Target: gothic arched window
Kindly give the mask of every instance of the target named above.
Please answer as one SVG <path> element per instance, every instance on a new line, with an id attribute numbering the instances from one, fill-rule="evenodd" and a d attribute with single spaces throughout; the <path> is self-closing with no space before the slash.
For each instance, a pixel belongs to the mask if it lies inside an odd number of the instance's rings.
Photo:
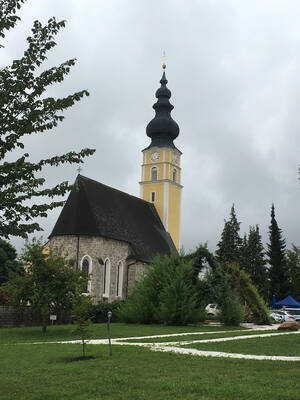
<path id="1" fill-rule="evenodd" d="M 104 263 L 103 276 L 103 297 L 109 297 L 110 283 L 110 260 L 107 258 Z"/>
<path id="2" fill-rule="evenodd" d="M 151 179 L 152 181 L 156 181 L 158 178 L 158 171 L 157 167 L 152 167 L 151 170 Z"/>
<path id="3" fill-rule="evenodd" d="M 92 272 L 92 261 L 90 257 L 88 256 L 84 256 L 81 262 L 81 271 L 82 275 L 86 280 L 87 278 L 86 284 L 84 288 L 84 293 L 86 293 L 90 292 L 91 288 L 91 281 L 89 278 L 89 277 Z"/>
<path id="4" fill-rule="evenodd" d="M 117 267 L 117 295 L 118 297 L 122 297 L 122 293 L 123 279 L 123 265 L 122 261 L 119 261 Z"/>

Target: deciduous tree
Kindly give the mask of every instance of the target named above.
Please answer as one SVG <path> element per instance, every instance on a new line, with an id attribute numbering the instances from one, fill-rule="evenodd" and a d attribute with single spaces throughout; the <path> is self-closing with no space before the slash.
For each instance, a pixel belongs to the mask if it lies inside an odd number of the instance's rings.
<path id="1" fill-rule="evenodd" d="M 54 314 L 60 310 L 71 310 L 73 301 L 78 289 L 78 285 L 82 285 L 82 289 L 85 284 L 85 279 L 71 267 L 69 262 L 63 256 L 58 253 L 51 252 L 45 252 L 42 242 L 34 240 L 32 243 L 27 243 L 24 250 L 21 259 L 26 267 L 26 273 L 22 276 L 16 275 L 3 286 L 16 305 L 25 305 L 28 303 L 34 308 L 40 311 L 42 318 L 42 331 L 46 332 L 47 323 L 50 314 Z"/>
<path id="2" fill-rule="evenodd" d="M 19 149 L 24 149 L 24 140 L 25 136 L 44 132 L 55 127 L 64 119 L 63 112 L 89 94 L 85 89 L 62 98 L 47 97 L 47 88 L 52 84 L 62 82 L 75 63 L 75 59 L 67 60 L 60 65 L 41 72 L 39 70 L 49 51 L 56 45 L 55 36 L 65 25 L 64 21 L 57 22 L 55 18 L 51 18 L 44 26 L 38 21 L 34 22 L 31 36 L 27 38 L 28 46 L 23 55 L 20 59 L 12 61 L 11 65 L 0 67 L 0 230 L 0 237 L 6 238 L 10 235 L 25 237 L 30 233 L 41 229 L 38 223 L 33 220 L 37 217 L 46 217 L 49 210 L 62 205 L 62 201 L 55 201 L 54 197 L 63 195 L 73 187 L 67 182 L 61 182 L 53 187 L 47 187 L 41 172 L 47 166 L 58 166 L 65 163 L 81 163 L 84 157 L 92 154 L 95 150 L 85 149 L 78 152 L 71 151 L 65 154 L 57 155 L 35 162 L 30 159 L 30 155 L 26 151 L 20 156 L 16 156 L 14 161 L 11 153 Z M 25 0 L 1 0 L 0 5 L 0 37 L 4 38 L 7 29 L 14 28 L 20 18 L 15 14 Z"/>
<path id="3" fill-rule="evenodd" d="M 21 263 L 17 259 L 17 253 L 14 247 L 7 241 L 0 239 L 0 286 L 9 280 L 9 274 L 14 272 L 17 273 L 22 274 L 24 273 L 24 269 Z"/>

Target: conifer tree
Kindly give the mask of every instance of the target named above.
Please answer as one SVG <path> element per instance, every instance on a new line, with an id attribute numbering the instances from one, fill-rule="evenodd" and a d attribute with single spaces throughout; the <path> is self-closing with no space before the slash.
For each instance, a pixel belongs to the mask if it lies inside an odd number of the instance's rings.
<path id="1" fill-rule="evenodd" d="M 286 253 L 286 264 L 287 272 L 289 277 L 288 282 L 289 280 L 289 294 L 293 296 L 296 300 L 300 301 L 300 246 L 295 246 L 293 243 L 292 248 L 293 249 L 288 249 Z"/>
<path id="2" fill-rule="evenodd" d="M 34 22 L 31 36 L 27 38 L 28 45 L 22 57 L 5 67 L 0 67 L 0 237 L 6 238 L 10 235 L 26 237 L 28 233 L 41 229 L 34 219 L 38 217 L 46 217 L 49 210 L 62 205 L 63 201 L 54 201 L 55 196 L 62 196 L 73 187 L 67 182 L 59 182 L 53 187 L 47 187 L 41 173 L 46 166 L 56 166 L 66 163 L 80 163 L 84 157 L 93 154 L 94 150 L 84 149 L 78 152 L 70 151 L 66 154 L 50 156 L 49 158 L 34 162 L 30 158 L 30 154 L 24 151 L 23 155 L 14 155 L 15 150 L 24 149 L 24 136 L 42 133 L 55 127 L 64 119 L 63 112 L 89 94 L 85 89 L 62 98 L 47 97 L 47 88 L 53 84 L 62 82 L 75 63 L 74 59 L 68 60 L 57 66 L 41 72 L 40 68 L 47 57 L 47 53 L 56 46 L 55 37 L 65 25 L 65 21 L 57 22 L 55 18 L 51 18 L 44 26 L 38 21 Z M 14 28 L 20 18 L 16 15 L 17 11 L 26 0 L 1 0 L 0 5 L 0 38 L 4 38 L 7 29 Z"/>
<path id="3" fill-rule="evenodd" d="M 268 288 L 267 271 L 266 264 L 265 253 L 260 234 L 258 225 L 254 226 L 250 226 L 249 229 L 248 238 L 244 237 L 242 249 L 241 266 L 250 276 L 254 285 L 256 286 L 261 296 L 263 296 L 266 300 L 268 292 Z"/>
<path id="4" fill-rule="evenodd" d="M 275 295 L 278 300 L 284 298 L 288 293 L 288 279 L 285 262 L 285 256 L 286 242 L 282 235 L 282 230 L 278 226 L 277 222 L 275 218 L 275 213 L 274 204 L 272 204 L 271 211 L 271 223 L 269 227 L 269 238 L 268 249 L 267 253 L 269 266 L 270 292 L 270 296 Z"/>
<path id="5" fill-rule="evenodd" d="M 237 221 L 237 218 L 235 212 L 234 205 L 233 203 L 230 214 L 230 219 L 227 221 L 225 220 L 224 228 L 222 233 L 221 238 L 217 246 L 216 254 L 217 258 L 220 263 L 227 262 L 235 262 L 240 263 L 242 240 L 239 235 L 240 226 L 240 222 Z"/>

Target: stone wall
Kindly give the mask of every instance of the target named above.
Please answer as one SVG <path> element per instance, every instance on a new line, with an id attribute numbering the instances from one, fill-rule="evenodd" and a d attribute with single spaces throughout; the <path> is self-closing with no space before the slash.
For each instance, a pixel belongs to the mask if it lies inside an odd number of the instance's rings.
<path id="1" fill-rule="evenodd" d="M 74 268 L 81 269 L 84 258 L 87 258 L 89 262 L 89 271 L 91 278 L 89 285 L 89 290 L 92 295 L 95 304 L 103 302 L 111 302 L 118 299 L 125 299 L 133 288 L 137 281 L 139 281 L 145 272 L 148 264 L 128 259 L 130 252 L 130 245 L 126 242 L 94 236 L 81 236 L 67 235 L 65 236 L 58 236 L 50 238 L 50 245 L 52 249 L 59 249 L 70 261 Z M 104 295 L 103 291 L 104 283 L 104 264 L 106 260 L 110 260 L 110 278 L 109 293 L 108 297 Z M 121 260 L 123 266 L 122 275 L 122 286 L 121 295 L 117 297 L 117 292 L 118 264 Z"/>

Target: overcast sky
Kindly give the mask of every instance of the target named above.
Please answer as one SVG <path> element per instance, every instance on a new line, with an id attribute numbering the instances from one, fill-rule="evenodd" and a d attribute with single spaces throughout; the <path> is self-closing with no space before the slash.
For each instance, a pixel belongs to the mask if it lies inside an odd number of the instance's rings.
<path id="1" fill-rule="evenodd" d="M 52 86 L 48 92 L 50 96 L 60 97 L 82 89 L 88 89 L 91 95 L 69 110 L 63 123 L 53 131 L 33 136 L 26 140 L 26 149 L 35 160 L 57 154 L 88 147 L 97 149 L 96 153 L 85 161 L 81 174 L 131 194 L 138 196 L 142 155 L 140 151 L 150 143 L 144 128 L 154 115 L 152 107 L 161 76 L 161 54 L 166 50 L 168 86 L 172 93 L 173 117 L 180 126 L 180 134 L 174 143 L 182 152 L 182 182 L 183 186 L 181 243 L 187 251 L 206 241 L 210 249 L 214 250 L 233 202 L 241 225 L 241 235 L 248 231 L 250 225 L 259 224 L 264 243 L 268 240 L 271 205 L 274 201 L 277 222 L 289 244 L 300 245 L 299 228 L 300 184 L 297 171 L 300 160 L 300 115 L 299 111 L 300 97 L 300 2 L 296 0 L 283 1 L 269 0 L 191 0 L 187 1 L 171 0 L 150 1 L 142 0 L 28 0 L 19 12 L 22 20 L 16 29 L 8 32 L 1 54 L 1 67 L 22 56 L 33 21 L 37 19 L 44 23 L 52 16 L 66 20 L 67 24 L 57 38 L 58 46 L 48 54 L 48 60 L 41 70 L 56 65 L 70 58 L 77 57 L 77 64 L 63 83 Z M 64 180 L 74 181 L 77 174 L 77 165 L 44 171 L 49 185 Z M 41 220 L 45 239 L 50 233 L 61 210 L 55 210 L 45 219 Z M 13 239 L 13 243 L 20 249 L 23 241 Z"/>

